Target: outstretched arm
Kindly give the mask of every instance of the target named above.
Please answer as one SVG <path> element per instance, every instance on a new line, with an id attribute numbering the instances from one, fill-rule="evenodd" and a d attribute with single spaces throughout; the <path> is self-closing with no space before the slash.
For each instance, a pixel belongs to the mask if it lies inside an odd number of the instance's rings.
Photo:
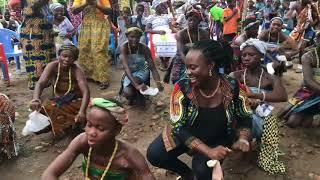
<path id="1" fill-rule="evenodd" d="M 84 144 L 84 134 L 80 134 L 73 140 L 72 141 L 65 151 L 56 158 L 49 166 L 44 172 L 41 179 L 44 180 L 58 180 L 59 176 L 61 176 L 72 164 L 76 158 L 80 153 L 80 150 L 81 148 Z"/>
<path id="2" fill-rule="evenodd" d="M 41 75 L 39 80 L 36 85 L 35 90 L 33 94 L 33 98 L 30 103 L 30 109 L 34 111 L 37 111 L 41 109 L 41 102 L 40 98 L 44 88 L 48 87 L 49 85 L 49 81 L 53 73 L 53 71 L 56 67 L 56 63 L 54 62 L 52 62 L 48 64 Z"/>
<path id="3" fill-rule="evenodd" d="M 81 106 L 79 110 L 78 114 L 75 120 L 77 122 L 82 121 L 80 122 L 84 122 L 84 121 L 86 117 L 86 110 L 88 106 L 90 98 L 90 91 L 84 74 L 82 70 L 81 72 L 81 69 L 77 67 L 76 74 L 76 79 L 82 95 L 82 101 Z"/>

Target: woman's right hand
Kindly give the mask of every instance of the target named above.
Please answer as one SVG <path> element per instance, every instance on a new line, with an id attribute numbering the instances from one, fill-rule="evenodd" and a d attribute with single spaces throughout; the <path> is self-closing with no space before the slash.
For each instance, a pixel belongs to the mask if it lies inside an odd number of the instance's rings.
<path id="1" fill-rule="evenodd" d="M 41 100 L 39 99 L 34 99 L 30 101 L 30 105 L 29 106 L 32 111 L 39 111 L 41 108 Z"/>
<path id="2" fill-rule="evenodd" d="M 226 156 L 230 151 L 229 149 L 223 146 L 218 146 L 214 148 L 210 148 L 207 155 L 210 159 L 215 160 L 220 160 L 225 158 Z"/>
<path id="3" fill-rule="evenodd" d="M 147 86 L 143 83 L 141 84 L 136 85 L 136 87 L 135 88 L 140 91 L 141 89 L 141 91 L 145 91 L 147 88 Z"/>

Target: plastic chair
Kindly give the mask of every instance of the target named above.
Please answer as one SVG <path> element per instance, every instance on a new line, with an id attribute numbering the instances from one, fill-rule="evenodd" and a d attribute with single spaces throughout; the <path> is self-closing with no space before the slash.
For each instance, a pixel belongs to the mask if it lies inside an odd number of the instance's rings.
<path id="1" fill-rule="evenodd" d="M 19 37 L 17 33 L 8 29 L 0 29 L 0 44 L 1 42 L 4 46 L 4 48 L 5 54 L 8 60 L 11 56 L 12 57 L 15 59 L 16 67 L 16 69 L 19 73 L 21 70 L 20 61 L 19 57 L 22 56 L 22 51 L 20 50 L 15 50 L 14 45 L 15 45 L 12 41 L 12 37 L 13 37 L 19 40 Z"/>

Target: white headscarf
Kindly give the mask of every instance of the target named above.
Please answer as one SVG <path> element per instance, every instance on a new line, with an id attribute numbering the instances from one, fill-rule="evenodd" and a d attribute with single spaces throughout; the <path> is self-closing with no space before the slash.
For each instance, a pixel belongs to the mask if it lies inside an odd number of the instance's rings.
<path id="1" fill-rule="evenodd" d="M 156 7 L 165 2 L 167 2 L 167 0 L 153 0 L 152 3 L 152 8 L 155 9 L 156 9 Z"/>
<path id="2" fill-rule="evenodd" d="M 256 39 L 250 38 L 250 39 L 241 44 L 240 48 L 241 52 L 245 47 L 252 46 L 254 46 L 261 54 L 265 54 L 267 49 L 267 44 L 264 42 L 258 39 Z"/>
<path id="3" fill-rule="evenodd" d="M 52 12 L 54 12 L 55 9 L 60 8 L 64 8 L 64 6 L 62 4 L 58 3 L 52 3 L 52 5 L 51 3 L 49 7 Z"/>

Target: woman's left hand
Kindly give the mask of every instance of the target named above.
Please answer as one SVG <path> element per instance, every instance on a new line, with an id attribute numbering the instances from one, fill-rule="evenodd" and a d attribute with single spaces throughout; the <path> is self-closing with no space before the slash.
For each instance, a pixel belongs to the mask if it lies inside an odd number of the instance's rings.
<path id="1" fill-rule="evenodd" d="M 243 152 L 247 152 L 251 149 L 250 148 L 248 140 L 244 139 L 240 139 L 232 145 L 232 149 L 237 150 L 239 150 Z"/>
<path id="2" fill-rule="evenodd" d="M 81 112 L 80 112 L 76 115 L 75 120 L 75 122 L 85 122 L 86 118 L 86 117 L 85 113 Z"/>
<path id="3" fill-rule="evenodd" d="M 246 94 L 248 98 L 251 98 L 253 95 L 254 94 L 248 86 L 246 86 Z"/>

